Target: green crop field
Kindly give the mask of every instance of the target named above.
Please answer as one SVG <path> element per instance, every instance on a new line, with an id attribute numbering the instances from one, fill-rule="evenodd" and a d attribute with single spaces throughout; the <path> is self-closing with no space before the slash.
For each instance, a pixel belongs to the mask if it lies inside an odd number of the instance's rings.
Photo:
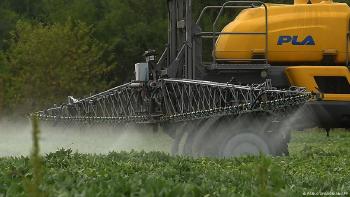
<path id="1" fill-rule="evenodd" d="M 92 155 L 75 153 L 69 150 L 60 150 L 55 153 L 47 154 L 43 159 L 42 163 L 33 168 L 31 159 L 26 157 L 16 158 L 0 158 L 0 196 L 24 196 L 30 193 L 34 183 L 41 183 L 37 195 L 50 196 L 236 196 L 297 196 L 318 194 L 323 195 L 349 195 L 350 191 L 350 132 L 337 131 L 331 132 L 331 137 L 327 138 L 324 132 L 316 131 L 294 132 L 290 146 L 291 155 L 287 157 L 280 157 L 274 158 L 261 156 L 226 159 L 174 157 L 158 152 L 131 152 L 111 153 L 107 155 Z M 32 180 L 34 168 L 40 168 L 40 179 Z"/>

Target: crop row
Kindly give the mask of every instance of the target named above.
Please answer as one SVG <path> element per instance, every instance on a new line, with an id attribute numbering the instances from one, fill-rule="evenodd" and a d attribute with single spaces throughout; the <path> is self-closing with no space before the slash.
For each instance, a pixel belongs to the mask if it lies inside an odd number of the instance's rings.
<path id="1" fill-rule="evenodd" d="M 290 146 L 291 156 L 271 158 L 263 156 L 226 159 L 205 158 L 173 157 L 164 153 L 154 152 L 123 152 L 117 153 L 113 152 L 106 155 L 91 155 L 75 153 L 70 150 L 62 150 L 46 155 L 43 159 L 43 176 L 42 183 L 39 188 L 45 194 L 51 196 L 112 196 L 162 196 L 231 196 L 235 194 L 239 196 L 300 196 L 304 193 L 309 194 L 313 192 L 336 192 L 345 195 L 350 191 L 350 134 L 343 132 L 333 132 L 329 139 L 322 133 L 315 131 L 303 133 L 297 132 L 293 133 L 293 140 Z M 27 184 L 33 177 L 30 159 L 26 157 L 19 158 L 0 158 L 0 196 L 24 196 L 28 191 Z"/>

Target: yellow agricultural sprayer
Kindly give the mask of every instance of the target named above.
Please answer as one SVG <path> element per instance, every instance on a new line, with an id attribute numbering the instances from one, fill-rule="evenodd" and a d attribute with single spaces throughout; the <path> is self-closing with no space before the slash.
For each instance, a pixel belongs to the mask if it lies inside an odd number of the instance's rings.
<path id="1" fill-rule="evenodd" d="M 150 50 L 145 53 L 146 62 L 135 64 L 135 80 L 125 84 L 95 95 L 81 99 L 68 98 L 68 103 L 35 113 L 41 120 L 74 124 L 107 124 L 116 125 L 133 123 L 142 125 L 148 124 L 162 130 L 174 138 L 173 153 L 206 156 L 219 156 L 226 157 L 244 154 L 257 154 L 261 152 L 274 155 L 288 154 L 289 131 L 297 126 L 302 128 L 318 126 L 327 129 L 338 127 L 350 128 L 350 100 L 349 47 L 350 9 L 347 4 L 328 1 L 295 1 L 294 5 L 265 3 L 258 1 L 228 1 L 221 6 L 206 6 L 197 18 L 192 16 L 192 0 L 168 0 L 169 16 L 168 44 L 161 56 L 157 58 L 154 51 Z M 238 13 L 223 29 L 219 27 L 223 17 L 230 13 Z M 210 31 L 204 31 L 201 25 L 203 19 L 213 15 Z M 205 50 L 213 51 L 210 60 L 203 55 Z M 298 109 L 300 117 L 290 118 Z"/>

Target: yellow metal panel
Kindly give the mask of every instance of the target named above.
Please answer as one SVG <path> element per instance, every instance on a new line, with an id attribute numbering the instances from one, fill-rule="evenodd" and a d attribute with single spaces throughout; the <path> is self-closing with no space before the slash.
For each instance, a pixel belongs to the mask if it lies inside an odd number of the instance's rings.
<path id="1" fill-rule="evenodd" d="M 348 68 L 343 66 L 295 66 L 293 67 L 288 67 L 285 71 L 290 83 L 294 86 L 305 87 L 310 91 L 315 93 L 320 92 L 317 90 L 318 86 L 314 77 L 317 76 L 337 76 L 346 77 L 350 84 L 350 73 Z M 341 101 L 350 101 L 350 94 L 324 94 L 324 100 Z"/>
<path id="2" fill-rule="evenodd" d="M 269 62 L 320 62 L 323 58 L 324 52 L 331 50 L 336 51 L 336 63 L 344 63 L 346 59 L 346 36 L 349 29 L 349 23 L 350 9 L 348 5 L 343 3 L 338 3 L 323 2 L 315 4 L 275 5 L 268 5 L 268 24 L 269 28 L 268 35 Z M 216 45 L 215 54 L 218 59 L 248 59 L 252 58 L 253 51 L 258 50 L 265 49 L 265 35 L 226 35 L 219 36 Z M 236 18 L 233 22 L 229 23 L 221 32 L 265 32 L 265 10 L 262 6 L 258 8 L 252 8 L 243 10 Z M 300 45 L 309 35 L 314 41 L 315 45 Z M 294 44 L 291 41 L 278 44 L 282 36 L 290 37 L 294 38 Z"/>

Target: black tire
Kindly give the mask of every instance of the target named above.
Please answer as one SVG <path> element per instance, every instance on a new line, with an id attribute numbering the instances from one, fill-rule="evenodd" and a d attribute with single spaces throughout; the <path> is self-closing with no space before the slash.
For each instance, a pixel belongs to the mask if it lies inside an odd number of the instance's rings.
<path id="1" fill-rule="evenodd" d="M 260 154 L 271 155 L 271 151 L 269 146 L 265 140 L 260 136 L 256 133 L 247 131 L 243 131 L 243 132 L 237 134 L 231 137 L 225 144 L 225 145 L 221 151 L 221 156 L 224 157 L 233 157 L 245 155 L 258 155 Z"/>
<path id="2" fill-rule="evenodd" d="M 236 121 L 232 123 L 228 123 L 226 127 L 225 135 L 222 141 L 222 145 L 220 149 L 220 155 L 223 157 L 228 157 L 244 155 L 256 155 L 262 153 L 268 155 L 277 156 L 288 155 L 288 145 L 289 139 L 285 132 L 281 132 L 281 123 L 273 120 L 276 118 L 270 114 L 262 113 L 260 114 L 248 115 L 244 115 L 240 117 Z M 237 121 L 239 122 L 237 125 Z"/>
<path id="3" fill-rule="evenodd" d="M 191 148 L 188 144 L 189 139 L 191 139 L 193 135 L 193 131 L 200 123 L 200 121 L 189 121 L 191 122 L 186 122 L 179 125 L 174 125 L 177 127 L 174 129 L 176 134 L 175 135 L 174 140 L 171 151 L 172 155 L 191 155 L 190 151 L 189 153 L 189 148 Z"/>
<path id="4" fill-rule="evenodd" d="M 248 115 L 242 115 L 238 117 L 229 116 L 212 118 L 204 120 L 186 123 L 178 126 L 172 150 L 173 155 L 205 156 L 214 157 L 228 157 L 244 155 L 256 155 L 262 153 L 268 155 L 279 156 L 288 155 L 288 143 L 290 139 L 289 129 L 283 128 L 283 124 L 274 122 L 274 117 L 266 113 L 258 113 L 260 114 Z"/>
<path id="5" fill-rule="evenodd" d="M 214 117 L 216 118 L 212 118 L 201 121 L 200 124 L 195 127 L 194 128 L 191 133 L 185 144 L 186 150 L 185 150 L 187 155 L 198 156 L 217 156 L 217 152 L 216 148 L 220 142 L 216 142 L 217 137 L 211 137 L 212 134 L 217 134 L 216 132 L 217 125 L 220 121 L 220 117 Z"/>

